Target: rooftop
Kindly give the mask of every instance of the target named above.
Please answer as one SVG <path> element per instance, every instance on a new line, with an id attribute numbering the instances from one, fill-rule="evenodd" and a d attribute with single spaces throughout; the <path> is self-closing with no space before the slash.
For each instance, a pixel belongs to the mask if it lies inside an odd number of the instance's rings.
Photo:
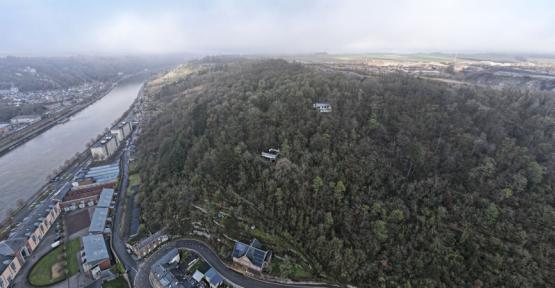
<path id="1" fill-rule="evenodd" d="M 93 216 L 91 220 L 91 224 L 89 228 L 89 233 L 103 233 L 105 230 L 106 222 L 108 214 L 108 208 L 96 207 Z"/>
<path id="2" fill-rule="evenodd" d="M 112 200 L 114 193 L 114 189 L 104 188 L 103 188 L 98 200 L 97 207 L 105 208 L 109 208 L 111 205 Z"/>
<path id="3" fill-rule="evenodd" d="M 212 284 L 216 286 L 219 285 L 223 283 L 223 279 L 222 278 L 217 272 L 214 268 L 210 268 L 205 274 L 206 279 Z"/>
<path id="4" fill-rule="evenodd" d="M 237 241 L 235 245 L 234 249 L 232 253 L 232 257 L 237 258 L 245 256 L 255 265 L 259 267 L 262 267 L 264 263 L 267 259 L 271 252 L 269 250 L 265 251 L 261 249 L 261 244 L 258 240 L 254 239 L 253 240 L 250 245 Z"/>
<path id="5" fill-rule="evenodd" d="M 12 118 L 10 119 L 24 119 L 31 118 L 35 119 L 40 118 L 42 117 L 39 115 L 17 115 L 19 116 L 15 116 Z"/>
<path id="6" fill-rule="evenodd" d="M 159 237 L 163 235 L 161 230 L 147 237 L 142 239 L 134 245 L 135 247 L 140 249 L 151 243 L 153 241 Z"/>
<path id="7" fill-rule="evenodd" d="M 38 228 L 36 224 L 45 220 L 45 216 L 52 210 L 57 201 L 52 198 L 47 198 L 41 202 L 30 212 L 28 216 L 24 218 L 10 234 L 8 238 L 9 240 L 21 238 L 28 239 L 33 232 Z"/>
<path id="8" fill-rule="evenodd" d="M 109 259 L 109 254 L 107 250 L 105 241 L 102 235 L 88 235 L 82 237 L 83 246 L 85 254 L 86 262 L 93 263 L 107 259 Z"/>

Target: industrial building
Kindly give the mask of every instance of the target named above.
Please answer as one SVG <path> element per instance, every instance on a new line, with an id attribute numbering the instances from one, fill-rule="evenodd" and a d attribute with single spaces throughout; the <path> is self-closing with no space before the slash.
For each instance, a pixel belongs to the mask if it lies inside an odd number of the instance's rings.
<path id="1" fill-rule="evenodd" d="M 109 210 L 108 208 L 96 207 L 94 211 L 89 229 L 89 233 L 92 234 L 111 234 L 111 229 L 106 227 L 108 222 L 111 222 L 111 218 L 107 217 L 109 216 Z"/>
<path id="2" fill-rule="evenodd" d="M 13 125 L 19 125 L 26 124 L 26 125 L 34 123 L 41 120 L 41 116 L 39 115 L 18 115 L 20 116 L 16 116 L 10 119 L 10 123 Z"/>
<path id="3" fill-rule="evenodd" d="M 81 254 L 83 270 L 86 273 L 94 279 L 98 279 L 101 275 L 101 272 L 110 268 L 111 266 L 110 255 L 107 248 L 105 240 L 101 235 L 88 235 L 81 238 L 83 247 Z"/>
<path id="4" fill-rule="evenodd" d="M 114 193 L 114 189 L 110 189 L 104 188 L 101 193 L 99 197 L 99 199 L 97 205 L 98 208 L 111 208 L 112 201 Z"/>

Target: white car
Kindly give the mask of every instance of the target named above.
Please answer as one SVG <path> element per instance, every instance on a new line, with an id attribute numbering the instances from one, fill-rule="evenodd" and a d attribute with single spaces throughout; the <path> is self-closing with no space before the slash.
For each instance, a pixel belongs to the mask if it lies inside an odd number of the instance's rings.
<path id="1" fill-rule="evenodd" d="M 52 249 L 53 248 L 54 248 L 58 247 L 61 243 L 61 241 L 57 241 L 51 244 Z"/>

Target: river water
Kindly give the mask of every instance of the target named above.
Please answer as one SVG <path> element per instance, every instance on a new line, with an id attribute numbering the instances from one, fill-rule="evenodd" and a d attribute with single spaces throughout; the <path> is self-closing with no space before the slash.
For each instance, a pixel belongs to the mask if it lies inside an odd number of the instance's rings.
<path id="1" fill-rule="evenodd" d="M 55 126 L 8 153 L 0 157 L 0 221 L 5 219 L 8 207 L 14 208 L 18 199 L 27 200 L 48 182 L 47 177 L 57 168 L 77 153 L 85 150 L 86 144 L 106 129 L 128 109 L 137 96 L 142 83 L 134 83 L 120 84 L 109 93 L 102 98 L 71 117 L 69 121 Z"/>

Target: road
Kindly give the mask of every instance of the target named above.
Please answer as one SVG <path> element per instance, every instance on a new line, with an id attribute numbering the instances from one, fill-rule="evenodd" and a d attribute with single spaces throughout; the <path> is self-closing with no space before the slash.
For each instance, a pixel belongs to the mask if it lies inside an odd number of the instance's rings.
<path id="1" fill-rule="evenodd" d="M 235 287 L 256 288 L 291 288 L 296 287 L 300 288 L 331 287 L 338 287 L 333 285 L 302 283 L 293 283 L 289 284 L 258 280 L 243 275 L 227 267 L 213 250 L 206 244 L 201 241 L 192 239 L 179 239 L 171 242 L 165 245 L 153 254 L 140 268 L 137 276 L 134 281 L 134 287 L 139 288 L 144 288 L 151 287 L 149 283 L 148 276 L 150 267 L 159 259 L 173 248 L 189 250 L 199 255 L 223 277 L 228 283 L 232 283 Z"/>
<path id="2" fill-rule="evenodd" d="M 124 200 L 127 191 L 128 181 L 128 167 L 129 157 L 127 149 L 125 147 L 121 158 L 122 165 L 122 178 L 119 195 L 118 196 L 114 221 L 112 239 L 111 237 L 113 251 L 124 266 L 128 273 L 129 279 L 134 279 L 136 275 L 138 266 L 136 262 L 127 252 L 125 244 L 125 239 L 122 239 L 123 234 L 121 230 L 122 225 L 121 225 Z"/>

